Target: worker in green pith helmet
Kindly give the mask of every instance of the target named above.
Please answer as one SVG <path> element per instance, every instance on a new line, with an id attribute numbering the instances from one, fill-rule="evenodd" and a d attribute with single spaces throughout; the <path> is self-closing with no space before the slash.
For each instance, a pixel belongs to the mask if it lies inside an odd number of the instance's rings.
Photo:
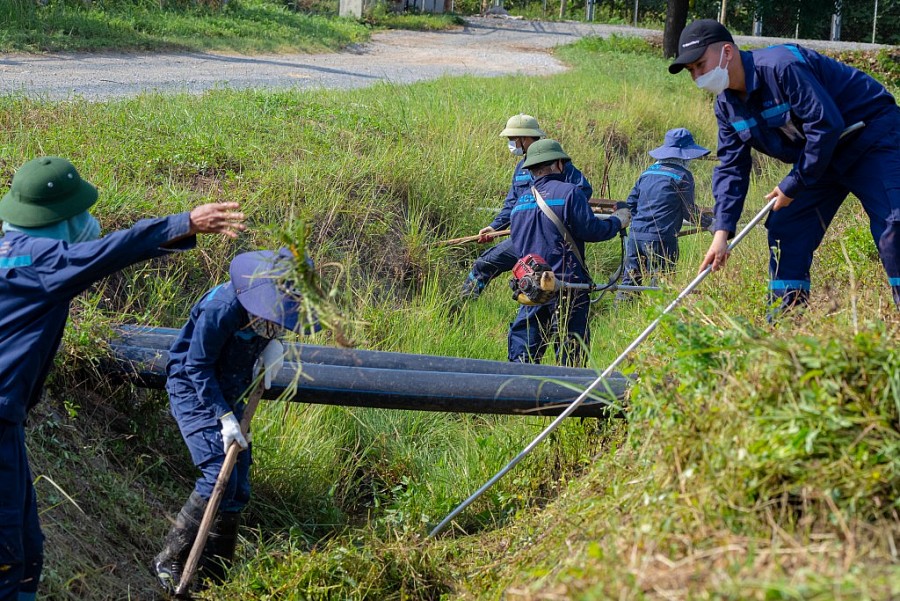
<path id="1" fill-rule="evenodd" d="M 56 157 L 42 157 L 23 164 L 15 174 L 9 191 L 0 201 L 0 213 L 4 234 L 0 247 L 0 479 L 0 601 L 30 601 L 35 598 L 43 565 L 43 537 L 39 523 L 35 492 L 26 452 L 24 423 L 29 410 L 40 401 L 42 388 L 62 337 L 72 299 L 98 280 L 138 262 L 195 247 L 197 233 L 220 233 L 234 238 L 244 228 L 238 203 L 205 204 L 185 213 L 141 221 L 129 229 L 113 232 L 99 239 L 101 227 L 89 211 L 99 197 L 96 187 L 82 179 L 70 161 Z"/>
<path id="2" fill-rule="evenodd" d="M 563 365 L 580 366 L 584 359 L 582 349 L 589 341 L 588 319 L 590 304 L 588 291 L 565 288 L 565 284 L 591 284 L 592 280 L 584 259 L 585 243 L 613 239 L 631 221 L 628 208 L 619 208 L 608 220 L 595 217 L 581 188 L 565 180 L 564 170 L 569 157 L 556 140 L 546 139 L 533 143 L 524 164 L 535 178 L 528 192 L 521 195 L 511 213 L 511 242 L 516 256 L 538 255 L 544 260 L 562 286 L 558 293 L 547 301 L 533 306 L 522 306 L 510 327 L 508 338 L 508 358 L 510 362 L 539 363 L 550 342 L 556 342 L 557 360 Z"/>

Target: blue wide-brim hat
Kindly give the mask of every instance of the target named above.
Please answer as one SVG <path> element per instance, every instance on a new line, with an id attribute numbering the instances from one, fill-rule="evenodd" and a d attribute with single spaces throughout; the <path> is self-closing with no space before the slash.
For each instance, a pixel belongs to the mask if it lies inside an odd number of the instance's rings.
<path id="1" fill-rule="evenodd" d="M 294 258 L 289 249 L 283 248 L 276 252 L 265 250 L 242 253 L 234 258 L 230 264 L 229 273 L 239 302 L 250 314 L 276 323 L 288 330 L 297 331 L 300 320 L 302 297 L 292 290 L 291 280 L 287 279 L 294 269 Z"/>
<path id="2" fill-rule="evenodd" d="M 660 160 L 668 158 L 689 159 L 697 159 L 710 153 L 709 149 L 696 144 L 690 131 L 684 128 L 678 128 L 667 131 L 663 145 L 650 151 L 649 155 L 654 158 Z"/>

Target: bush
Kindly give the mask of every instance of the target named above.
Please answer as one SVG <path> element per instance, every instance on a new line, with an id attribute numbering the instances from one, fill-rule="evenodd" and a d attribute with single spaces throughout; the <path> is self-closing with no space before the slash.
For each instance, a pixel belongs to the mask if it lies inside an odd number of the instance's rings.
<path id="1" fill-rule="evenodd" d="M 634 427 L 659 430 L 661 463 L 693 469 L 697 480 L 715 486 L 720 508 L 737 507 L 759 511 L 774 504 L 789 509 L 797 520 L 812 523 L 823 515 L 874 522 L 894 515 L 900 496 L 900 358 L 886 325 L 876 321 L 857 334 L 840 331 L 782 337 L 775 333 L 738 324 L 724 330 L 706 324 L 677 324 L 672 331 L 666 363 L 645 378 L 651 383 L 646 400 L 636 406 Z M 673 346 L 679 349 L 674 360 L 670 359 Z"/>

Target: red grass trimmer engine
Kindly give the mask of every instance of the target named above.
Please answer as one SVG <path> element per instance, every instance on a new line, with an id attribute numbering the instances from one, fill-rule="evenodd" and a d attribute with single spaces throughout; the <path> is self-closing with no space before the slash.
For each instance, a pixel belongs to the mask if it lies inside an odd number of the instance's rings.
<path id="1" fill-rule="evenodd" d="M 548 302 L 555 297 L 557 289 L 556 279 L 548 263 L 539 254 L 530 254 L 518 260 L 512 271 L 513 277 L 508 281 L 513 294 L 513 299 L 524 305 L 540 305 Z"/>

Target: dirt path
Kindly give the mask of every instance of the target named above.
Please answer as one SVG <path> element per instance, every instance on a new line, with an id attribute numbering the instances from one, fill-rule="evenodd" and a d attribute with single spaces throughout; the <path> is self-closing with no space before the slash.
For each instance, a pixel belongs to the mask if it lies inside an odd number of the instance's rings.
<path id="1" fill-rule="evenodd" d="M 108 53 L 96 54 L 0 55 L 0 94 L 20 93 L 51 99 L 62 99 L 77 96 L 100 99 L 134 95 L 144 91 L 184 92 L 197 93 L 216 87 L 247 88 L 350 88 L 366 86 L 379 81 L 401 84 L 448 75 L 470 74 L 484 76 L 515 74 L 553 74 L 566 68 L 546 51 L 555 46 L 570 43 L 583 36 L 634 35 L 658 38 L 661 34 L 657 31 L 628 27 L 565 22 L 561 23 L 473 17 L 462 27 L 451 31 L 437 32 L 388 31 L 375 34 L 371 42 L 340 53 L 291 55 L 262 55 L 250 56 L 204 53 L 128 54 Z M 872 45 L 844 44 L 848 47 L 863 47 Z M 755 45 L 771 43 L 771 38 Z"/>

